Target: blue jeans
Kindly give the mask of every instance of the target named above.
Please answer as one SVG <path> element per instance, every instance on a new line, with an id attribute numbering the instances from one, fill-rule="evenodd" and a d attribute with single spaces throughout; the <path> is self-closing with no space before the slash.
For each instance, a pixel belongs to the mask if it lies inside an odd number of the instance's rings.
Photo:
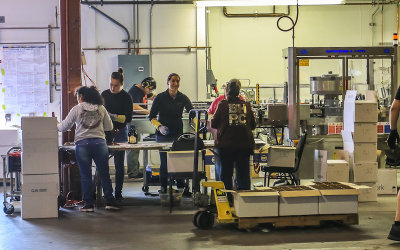
<path id="1" fill-rule="evenodd" d="M 109 172 L 108 157 L 109 153 L 107 145 L 105 140 L 100 138 L 91 138 L 89 139 L 84 139 L 77 142 L 75 144 L 76 159 L 80 170 L 83 198 L 85 205 L 89 206 L 93 206 L 93 199 L 92 168 L 92 160 L 95 162 L 97 170 L 98 171 L 106 202 L 114 202 L 113 191 Z"/>
<path id="2" fill-rule="evenodd" d="M 118 150 L 119 151 L 114 151 L 114 155 L 115 175 L 115 194 L 117 195 L 121 195 L 123 186 L 125 170 L 124 172 L 125 152 L 126 151 L 122 151 Z M 119 143 L 124 143 L 128 141 L 128 130 L 127 126 L 126 126 L 122 128 L 115 134 L 114 138 L 114 142 Z"/>
<path id="3" fill-rule="evenodd" d="M 218 149 L 216 148 L 212 149 L 214 150 L 216 154 L 214 154 L 214 158 L 215 174 L 215 180 L 217 181 L 221 181 L 221 161 L 219 153 L 220 155 L 220 153 Z"/>
<path id="4" fill-rule="evenodd" d="M 233 169 L 236 168 L 236 184 L 237 190 L 250 190 L 250 161 L 249 163 L 250 157 L 250 153 L 247 151 L 235 150 L 223 149 L 219 149 L 221 164 L 221 179 L 224 183 L 226 190 L 232 190 L 233 186 L 232 179 L 233 173 Z"/>

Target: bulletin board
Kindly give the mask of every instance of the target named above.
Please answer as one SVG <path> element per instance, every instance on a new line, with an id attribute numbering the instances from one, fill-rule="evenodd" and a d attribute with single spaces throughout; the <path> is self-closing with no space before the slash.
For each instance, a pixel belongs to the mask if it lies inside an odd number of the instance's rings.
<path id="1" fill-rule="evenodd" d="M 2 113 L 7 114 L 21 115 L 24 114 L 45 115 L 48 109 L 50 85 L 49 84 L 49 48 L 47 44 L 41 45 L 5 46 L 0 46 L 0 82 L 1 94 L 0 101 Z"/>

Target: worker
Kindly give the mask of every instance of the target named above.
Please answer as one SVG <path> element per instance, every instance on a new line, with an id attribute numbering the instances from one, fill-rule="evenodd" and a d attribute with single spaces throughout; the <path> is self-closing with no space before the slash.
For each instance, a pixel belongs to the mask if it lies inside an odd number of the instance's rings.
<path id="1" fill-rule="evenodd" d="M 74 143 L 75 141 L 75 153 L 81 176 L 81 182 L 84 206 L 79 209 L 83 212 L 94 212 L 93 199 L 92 168 L 92 160 L 94 161 L 100 178 L 106 204 L 105 210 L 119 210 L 119 208 L 115 203 L 109 171 L 108 158 L 109 154 L 104 131 L 109 131 L 113 129 L 113 125 L 109 115 L 103 105 L 103 100 L 97 89 L 93 86 L 89 88 L 84 86 L 77 89 L 76 94 L 78 104 L 71 109 L 65 120 L 58 124 L 58 131 L 64 132 L 72 128 L 74 124 L 76 125 Z"/>
<path id="2" fill-rule="evenodd" d="M 151 77 L 147 77 L 141 81 L 141 83 L 133 85 L 128 92 L 132 99 L 133 103 L 133 115 L 147 115 L 151 112 L 147 109 L 147 105 L 148 100 L 153 100 L 156 95 L 151 92 L 156 89 L 156 81 Z M 139 178 L 143 177 L 143 173 L 139 173 L 139 155 L 140 151 L 136 150 L 132 151 L 127 151 L 127 164 L 128 168 L 127 170 L 128 178 Z M 140 133 L 135 140 L 140 141 Z"/>
<path id="3" fill-rule="evenodd" d="M 216 182 L 221 180 L 220 176 L 221 170 L 221 165 L 218 148 L 214 148 L 213 151 L 215 152 L 214 157 L 215 174 L 215 178 Z M 211 103 L 211 104 L 208 110 L 209 117 L 212 118 L 212 115 L 214 115 L 220 101 L 225 100 L 226 100 L 226 95 L 224 94 L 219 96 Z M 209 126 L 208 125 L 208 129 L 213 135 L 214 139 L 215 139 L 217 135 L 217 131 Z M 241 100 L 246 101 L 244 97 L 242 95 L 238 95 Z M 241 87 L 240 81 L 238 82 L 239 86 L 239 91 Z M 225 89 L 226 85 L 222 87 Z"/>
<path id="4" fill-rule="evenodd" d="M 109 113 L 113 123 L 114 128 L 118 130 L 114 136 L 114 142 L 119 143 L 123 143 L 128 141 L 128 129 L 127 124 L 131 123 L 133 110 L 132 109 L 133 105 L 132 100 L 130 96 L 123 88 L 123 69 L 119 67 L 118 72 L 114 72 L 111 74 L 110 89 L 101 92 L 105 102 L 105 107 Z M 115 178 L 115 198 L 118 200 L 123 200 L 122 191 L 124 179 L 124 169 L 125 151 L 119 150 L 114 152 Z"/>
<path id="5" fill-rule="evenodd" d="M 193 107 L 192 103 L 186 95 L 178 91 L 180 84 L 180 76 L 175 73 L 171 73 L 167 79 L 168 90 L 157 95 L 153 101 L 149 116 L 149 119 L 156 129 L 156 142 L 171 142 L 177 139 L 183 132 L 182 114 L 184 107 L 188 113 Z M 160 175 L 161 193 L 166 193 L 167 191 L 168 178 L 167 163 L 167 153 L 160 151 Z M 177 188 L 183 188 L 184 186 L 183 182 L 177 182 Z M 158 114 L 158 119 L 156 118 Z"/>
<path id="6" fill-rule="evenodd" d="M 255 144 L 252 132 L 256 127 L 255 118 L 251 108 L 250 104 L 244 101 L 239 98 L 240 82 L 238 79 L 231 79 L 226 86 L 226 100 L 222 100 L 219 104 L 217 109 L 211 121 L 211 127 L 217 130 L 217 136 L 215 139 L 215 146 L 219 152 L 221 163 L 221 179 L 224 183 L 226 189 L 231 190 L 233 187 L 232 180 L 234 167 L 236 170 L 236 184 L 237 190 L 250 190 L 250 156 L 253 152 Z"/>
<path id="7" fill-rule="evenodd" d="M 395 98 L 392 103 L 390 110 L 389 123 L 390 121 L 390 134 L 387 141 L 388 145 L 391 149 L 395 149 L 396 148 L 396 144 L 400 142 L 399 135 L 397 131 L 397 124 L 399 116 L 400 108 L 400 87 L 397 91 Z M 397 203 L 395 219 L 387 239 L 395 240 L 396 241 L 400 241 L 400 191 L 397 196 Z"/>

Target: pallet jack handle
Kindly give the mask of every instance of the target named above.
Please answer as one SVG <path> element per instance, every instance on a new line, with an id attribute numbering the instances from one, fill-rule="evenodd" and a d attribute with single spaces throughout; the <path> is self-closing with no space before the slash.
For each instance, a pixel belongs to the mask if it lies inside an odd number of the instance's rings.
<path id="1" fill-rule="evenodd" d="M 189 124 L 191 124 L 192 119 L 195 123 L 195 128 L 194 153 L 194 164 L 193 175 L 192 192 L 193 194 L 201 192 L 200 191 L 200 182 L 198 176 L 198 158 L 199 154 L 198 150 L 198 143 L 199 133 L 203 132 L 203 138 L 205 138 L 205 134 L 207 131 L 207 125 L 208 115 L 207 110 L 197 109 L 193 109 L 189 111 Z M 201 121 L 202 117 L 202 114 L 204 114 L 204 118 L 205 122 L 204 123 Z"/>

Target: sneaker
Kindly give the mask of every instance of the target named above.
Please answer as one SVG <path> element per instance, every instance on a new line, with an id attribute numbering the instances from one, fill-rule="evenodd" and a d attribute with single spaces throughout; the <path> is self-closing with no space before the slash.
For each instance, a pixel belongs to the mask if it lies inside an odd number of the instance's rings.
<path id="1" fill-rule="evenodd" d="M 84 205 L 84 206 L 80 208 L 80 211 L 83 212 L 94 212 L 94 207 L 93 205 L 89 206 L 88 205 Z"/>
<path id="2" fill-rule="evenodd" d="M 393 224 L 389 234 L 387 238 L 391 240 L 400 241 L 400 225 Z"/>
<path id="3" fill-rule="evenodd" d="M 116 202 L 108 202 L 110 203 L 106 203 L 105 209 L 107 210 L 111 210 L 116 211 L 120 210 L 120 207 L 119 206 L 114 203 Z"/>

